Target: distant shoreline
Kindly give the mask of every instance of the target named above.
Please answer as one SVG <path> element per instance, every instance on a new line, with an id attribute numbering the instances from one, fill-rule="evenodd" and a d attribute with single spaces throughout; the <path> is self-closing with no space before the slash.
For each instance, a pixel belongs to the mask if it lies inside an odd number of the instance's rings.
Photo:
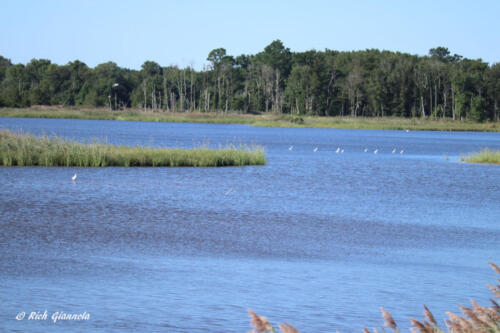
<path id="1" fill-rule="evenodd" d="M 0 117 L 40 118 L 110 120 L 166 122 L 210 123 L 221 124 L 244 124 L 253 126 L 272 127 L 317 128 L 358 129 L 410 130 L 453 131 L 500 132 L 500 122 L 488 122 L 480 123 L 447 119 L 382 117 L 378 118 L 366 117 L 341 117 L 297 116 L 270 114 L 246 114 L 234 112 L 225 113 L 221 112 L 160 112 L 145 111 L 138 109 L 131 109 L 116 111 L 102 108 L 54 107 L 41 106 L 28 108 L 0 108 Z"/>

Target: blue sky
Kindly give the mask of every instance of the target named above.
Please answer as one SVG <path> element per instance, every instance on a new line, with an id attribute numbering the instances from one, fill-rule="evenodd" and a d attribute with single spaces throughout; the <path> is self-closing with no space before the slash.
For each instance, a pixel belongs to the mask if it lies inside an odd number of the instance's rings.
<path id="1" fill-rule="evenodd" d="M 498 20 L 500 0 L 453 1 L 449 0 L 417 1 L 336 0 L 280 1 L 275 0 L 219 1 L 187 0 L 181 1 L 81 0 L 77 1 L 65 0 L 0 0 L 0 55 L 9 58 L 15 63 L 26 63 L 33 58 L 45 58 L 62 65 L 77 58 L 92 67 L 110 60 L 123 67 L 138 69 L 145 60 L 153 60 L 162 65 L 193 66 L 198 69 L 202 68 L 210 51 L 215 48 L 224 47 L 230 55 L 258 53 L 275 39 L 281 39 L 292 51 L 319 50 L 359 50 L 374 48 L 425 55 L 431 47 L 446 46 L 453 52 L 473 59 L 481 58 L 489 63 L 500 62 L 500 24 Z"/>

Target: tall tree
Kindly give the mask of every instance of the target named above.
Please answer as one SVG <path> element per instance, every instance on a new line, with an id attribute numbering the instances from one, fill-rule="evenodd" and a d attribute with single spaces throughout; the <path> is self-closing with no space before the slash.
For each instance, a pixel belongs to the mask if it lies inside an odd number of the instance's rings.
<path id="1" fill-rule="evenodd" d="M 282 107 L 281 92 L 283 88 L 283 78 L 287 78 L 290 72 L 292 56 L 290 50 L 284 46 L 284 44 L 279 39 L 277 39 L 263 49 L 265 50 L 257 55 L 257 59 L 265 65 L 268 65 L 274 71 L 273 111 L 277 113 L 281 113 Z"/>

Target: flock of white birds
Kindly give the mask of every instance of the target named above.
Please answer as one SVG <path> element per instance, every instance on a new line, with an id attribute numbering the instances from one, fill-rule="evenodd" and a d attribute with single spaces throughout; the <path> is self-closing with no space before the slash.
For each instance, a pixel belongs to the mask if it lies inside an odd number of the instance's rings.
<path id="1" fill-rule="evenodd" d="M 344 149 L 340 147 L 338 147 L 335 151 L 335 153 L 344 153 Z M 397 149 L 395 147 L 392 151 L 392 154 L 396 154 L 397 153 Z M 316 146 L 313 150 L 313 152 L 318 152 L 319 148 L 317 147 Z M 379 149 L 375 149 L 372 153 L 377 154 L 379 151 Z M 294 146 L 292 145 L 288 148 L 291 152 L 294 148 Z M 366 154 L 369 150 L 370 149 L 366 148 L 365 147 L 364 151 Z M 400 154 L 402 155 L 404 152 L 404 150 L 400 150 L 399 153 Z"/>

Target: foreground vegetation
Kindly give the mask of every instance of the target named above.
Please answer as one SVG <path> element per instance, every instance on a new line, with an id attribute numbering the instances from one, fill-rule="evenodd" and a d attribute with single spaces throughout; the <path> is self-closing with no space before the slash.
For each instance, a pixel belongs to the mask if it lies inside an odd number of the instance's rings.
<path id="1" fill-rule="evenodd" d="M 485 122 L 481 123 L 469 121 L 458 121 L 427 118 L 371 117 L 322 117 L 306 116 L 300 117 L 285 115 L 262 114 L 258 115 L 235 113 L 173 112 L 158 112 L 144 111 L 139 109 L 122 111 L 117 111 L 101 108 L 69 108 L 37 107 L 18 109 L 10 108 L 0 108 L 0 117 L 50 118 L 113 120 L 167 122 L 187 122 L 233 124 L 246 124 L 256 126 L 283 127 L 332 128 L 359 129 L 418 130 L 459 131 L 500 131 L 500 122 Z"/>
<path id="2" fill-rule="evenodd" d="M 484 149 L 477 153 L 473 153 L 461 158 L 462 161 L 473 163 L 495 164 L 500 164 L 500 151 L 493 151 L 488 149 Z"/>
<path id="3" fill-rule="evenodd" d="M 238 111 L 244 114 L 262 112 L 267 114 L 286 115 L 297 117 L 313 116 L 390 117 L 466 120 L 479 122 L 488 121 L 500 121 L 500 63 L 489 64 L 479 59 L 468 59 L 452 53 L 445 47 L 432 48 L 426 56 L 373 49 L 348 52 L 334 50 L 295 52 L 286 47 L 280 40 L 275 40 L 257 54 L 228 55 L 224 48 L 217 48 L 208 53 L 207 60 L 210 64 L 200 71 L 190 67 L 164 66 L 152 61 L 145 61 L 140 70 L 123 68 L 112 62 L 101 63 L 92 69 L 78 59 L 63 65 L 53 64 L 49 59 L 32 59 L 28 64 L 15 64 L 0 55 L 0 107 L 28 107 L 34 105 L 104 107 L 115 110 L 126 108 L 171 112 L 198 111 L 208 113 Z"/>
<path id="4" fill-rule="evenodd" d="M 490 299 L 492 307 L 484 307 L 471 299 L 472 307 L 468 308 L 460 305 L 459 306 L 464 316 L 457 315 L 450 312 L 446 312 L 449 318 L 446 322 L 449 333 L 500 333 L 500 307 L 497 301 Z M 424 310 L 425 319 L 423 322 L 410 318 L 412 326 L 411 331 L 422 333 L 445 333 L 437 322 L 429 309 L 424 305 Z M 252 333 L 260 333 L 277 332 L 266 318 L 258 315 L 253 311 L 249 309 L 250 317 L 250 322 L 253 328 Z M 380 308 L 385 326 L 391 329 L 395 332 L 399 332 L 396 322 L 390 313 L 383 308 Z M 282 333 L 299 333 L 298 329 L 287 323 L 277 325 Z M 497 286 L 488 285 L 488 287 L 496 298 L 500 300 L 500 278 Z M 497 273 L 500 274 L 500 268 L 493 263 L 489 263 Z M 370 333 L 368 329 L 364 328 L 363 333 Z M 378 333 L 377 329 L 373 329 L 373 333 Z"/>
<path id="5" fill-rule="evenodd" d="M 32 166 L 97 167 L 117 166 L 136 167 L 148 166 L 153 167 L 183 167 L 187 166 L 202 167 L 236 166 L 251 165 L 262 165 L 266 163 L 266 157 L 263 149 L 259 147 L 246 148 L 233 146 L 217 149 L 209 149 L 204 147 L 188 149 L 153 148 L 118 146 L 95 142 L 87 144 L 69 141 L 61 138 L 50 138 L 46 136 L 39 138 L 33 135 L 24 133 L 16 134 L 3 129 L 0 133 L 0 166 Z"/>

